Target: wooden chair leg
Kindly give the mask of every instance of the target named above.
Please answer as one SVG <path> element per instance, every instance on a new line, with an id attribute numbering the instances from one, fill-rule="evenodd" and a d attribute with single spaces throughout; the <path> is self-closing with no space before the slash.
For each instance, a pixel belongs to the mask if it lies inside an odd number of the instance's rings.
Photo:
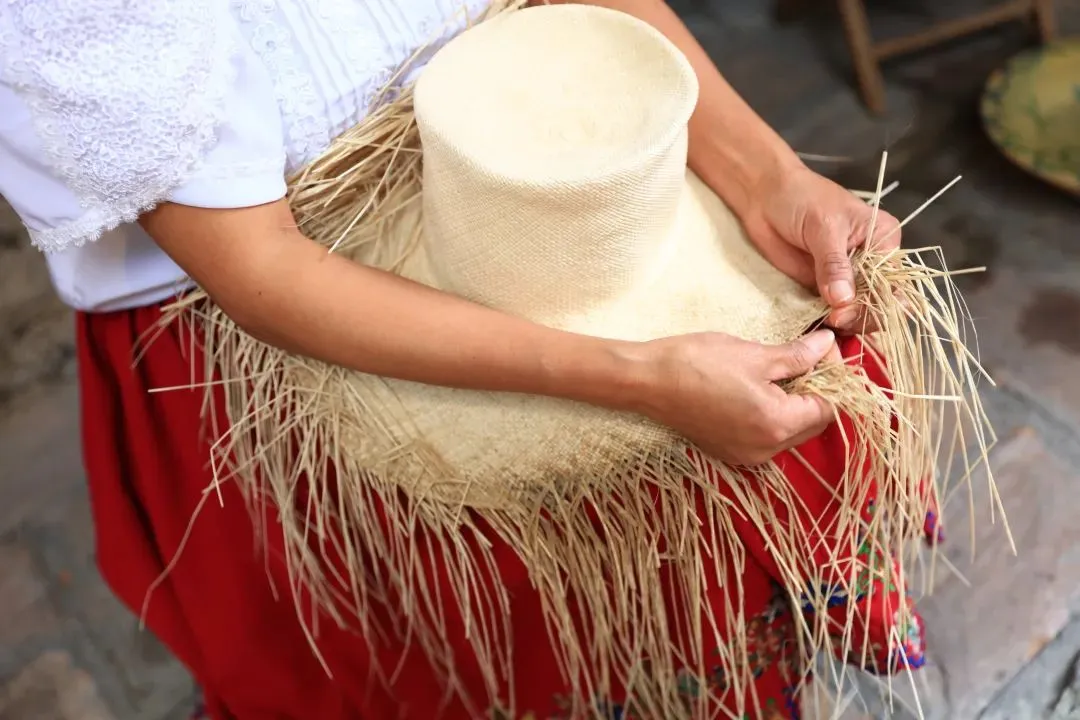
<path id="1" fill-rule="evenodd" d="M 872 35 L 863 0 L 838 0 L 840 12 L 856 76 L 864 102 L 870 111 L 875 114 L 882 114 L 885 110 L 885 99 L 884 82 L 879 65 L 874 53 Z"/>
<path id="2" fill-rule="evenodd" d="M 807 12 L 807 4 L 806 0 L 776 0 L 774 7 L 774 16 L 777 22 L 781 24 L 785 24 L 793 21 L 799 18 Z"/>
<path id="3" fill-rule="evenodd" d="M 1036 24 L 1041 41 L 1047 43 L 1056 39 L 1058 33 L 1057 29 L 1056 14 L 1054 4 L 1054 0 L 1034 0 L 1034 13 Z"/>

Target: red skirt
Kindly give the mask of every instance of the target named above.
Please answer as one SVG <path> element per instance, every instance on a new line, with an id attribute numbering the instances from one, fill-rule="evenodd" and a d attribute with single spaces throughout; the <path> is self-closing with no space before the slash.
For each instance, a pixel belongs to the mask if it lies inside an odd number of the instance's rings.
<path id="1" fill-rule="evenodd" d="M 463 720 L 474 717 L 429 666 L 417 647 L 380 645 L 378 650 L 351 630 L 320 622 L 317 643 L 321 658 L 313 652 L 291 594 L 273 508 L 249 508 L 236 487 L 225 483 L 218 494 L 206 492 L 212 478 L 203 389 L 162 389 L 190 386 L 202 361 L 187 332 L 167 327 L 147 347 L 145 339 L 156 332 L 161 310 L 153 307 L 107 314 L 79 314 L 77 335 L 84 453 L 96 530 L 98 564 L 108 585 L 187 666 L 203 690 L 210 716 L 222 720 L 401 718 Z M 800 678 L 795 628 L 786 597 L 779 596 L 763 541 L 747 536 L 748 553 L 742 578 L 755 678 L 749 718 L 798 718 L 795 690 Z M 499 568 L 512 586 L 515 692 L 519 717 L 540 720 L 566 717 L 568 705 L 537 597 L 508 547 Z M 842 439 L 831 431 L 800 449 L 819 471 L 842 460 Z M 904 659 L 908 666 L 921 664 L 921 628 L 905 628 L 901 634 L 912 638 Z M 483 692 L 478 672 L 464 660 L 458 674 L 467 691 Z M 633 718 L 630 708 L 606 705 L 602 711 L 606 717 Z M 261 512 L 262 543 L 256 539 L 252 513 Z M 895 630 L 886 618 L 880 623 L 882 637 Z M 888 592 L 885 613 L 899 601 Z M 844 348 L 845 354 L 859 352 L 853 340 Z M 724 598 L 716 597 L 716 608 L 724 608 Z M 145 353 L 135 362 L 136 346 Z"/>

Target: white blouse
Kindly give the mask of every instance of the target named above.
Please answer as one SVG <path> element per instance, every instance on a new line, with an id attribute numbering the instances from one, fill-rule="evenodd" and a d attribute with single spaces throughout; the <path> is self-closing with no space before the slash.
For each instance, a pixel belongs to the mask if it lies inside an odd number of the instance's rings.
<path id="1" fill-rule="evenodd" d="M 187 286 L 185 275 L 133 221 L 162 200 L 206 208 L 246 207 L 280 199 L 285 193 L 285 176 L 320 155 L 332 139 L 365 117 L 375 95 L 411 56 L 424 49 L 410 74 L 422 68 L 424 58 L 482 13 L 488 0 L 81 0 L 0 0 L 0 193 L 22 218 L 35 245 L 45 251 L 56 290 L 74 308 L 89 311 L 117 310 L 159 302 Z"/>

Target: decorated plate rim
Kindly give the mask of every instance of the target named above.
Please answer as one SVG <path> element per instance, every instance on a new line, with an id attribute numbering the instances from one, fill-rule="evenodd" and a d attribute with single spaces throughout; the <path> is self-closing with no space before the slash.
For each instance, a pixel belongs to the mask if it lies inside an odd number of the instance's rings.
<path id="1" fill-rule="evenodd" d="M 1080 196 L 1080 176 L 1062 172 L 1051 172 L 1038 168 L 1028 153 L 1019 152 L 1005 143 L 1003 137 L 1003 128 L 1006 124 L 1003 100 L 1008 91 L 1010 79 L 1032 72 L 1031 65 L 1048 55 L 1060 52 L 1080 53 L 1080 38 L 1070 38 L 1043 46 L 1026 50 L 1011 58 L 1000 68 L 992 72 L 985 84 L 980 103 L 980 114 L 986 134 L 997 149 L 1014 164 L 1026 172 L 1072 194 Z"/>

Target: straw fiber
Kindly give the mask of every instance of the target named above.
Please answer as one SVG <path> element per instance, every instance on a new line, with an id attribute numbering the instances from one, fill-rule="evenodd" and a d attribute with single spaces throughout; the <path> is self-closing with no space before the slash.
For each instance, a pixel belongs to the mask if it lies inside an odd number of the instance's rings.
<path id="1" fill-rule="evenodd" d="M 690 703 L 678 693 L 680 670 L 706 675 L 706 647 L 721 646 L 728 691 L 744 698 L 751 679 L 739 586 L 727 588 L 731 608 L 722 622 L 705 610 L 704 591 L 719 578 L 737 577 L 745 552 L 733 522 L 747 519 L 765 536 L 793 603 L 818 582 L 849 589 L 868 569 L 852 559 L 863 542 L 914 566 L 926 512 L 951 492 L 947 478 L 965 483 L 994 440 L 977 396 L 983 373 L 972 351 L 963 305 L 935 249 L 882 251 L 869 246 L 854 252 L 859 301 L 879 326 L 866 361 L 887 367 L 891 391 L 871 383 L 859 362 L 825 366 L 786 385 L 789 392 L 817 393 L 836 405 L 849 429 L 847 473 L 826 488 L 836 511 L 824 517 L 793 492 L 776 462 L 742 469 L 711 462 L 670 431 L 640 419 L 552 399 L 445 389 L 365 375 L 283 352 L 246 335 L 201 291 L 180 300 L 173 312 L 195 323 L 205 340 L 208 374 L 223 391 L 231 427 L 220 434 L 213 459 L 218 482 L 237 482 L 252 503 L 273 502 L 285 534 L 290 577 L 336 622 L 357 627 L 371 644 L 404 639 L 419 644 L 459 694 L 444 608 L 454 604 L 469 623 L 469 640 L 485 674 L 487 697 L 465 698 L 481 710 L 497 702 L 513 709 L 508 595 L 494 563 L 490 542 L 500 538 L 520 556 L 544 605 L 552 641 L 584 717 L 585 699 L 627 690 L 644 717 L 716 716 L 718 699 L 703 693 Z M 289 201 L 302 231 L 329 250 L 545 324 L 588 334 L 638 340 L 698 330 L 719 330 L 766 343 L 791 340 L 825 318 L 826 307 L 763 261 L 724 204 L 686 169 L 686 122 L 696 102 L 696 82 L 686 60 L 651 27 L 613 11 L 567 6 L 521 10 L 504 1 L 491 11 L 497 15 L 439 49 L 413 89 L 393 81 L 369 117 L 290 181 Z M 825 612 L 804 626 L 807 652 L 830 644 Z M 428 553 L 448 567 L 454 597 L 439 597 Z M 550 52 L 553 41 L 561 51 L 542 73 L 528 52 Z M 963 464 L 959 473 L 936 465 L 945 449 Z M 883 194 L 884 158 L 879 185 L 863 195 L 876 208 Z M 514 69 L 525 64 L 536 83 L 529 88 Z M 306 623 L 317 653 L 317 623 Z M 859 512 L 876 494 L 872 516 Z M 612 51 L 637 48 L 610 63 Z"/>

